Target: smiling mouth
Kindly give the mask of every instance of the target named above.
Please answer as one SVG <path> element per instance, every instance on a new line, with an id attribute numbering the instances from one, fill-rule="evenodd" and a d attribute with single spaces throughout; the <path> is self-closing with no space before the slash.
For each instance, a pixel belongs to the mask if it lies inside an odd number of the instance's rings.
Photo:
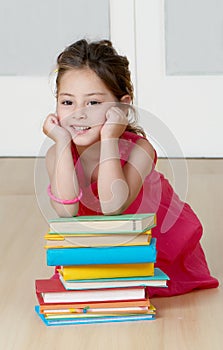
<path id="1" fill-rule="evenodd" d="M 76 131 L 85 131 L 91 129 L 91 127 L 83 126 L 74 126 L 73 124 L 72 128 Z"/>

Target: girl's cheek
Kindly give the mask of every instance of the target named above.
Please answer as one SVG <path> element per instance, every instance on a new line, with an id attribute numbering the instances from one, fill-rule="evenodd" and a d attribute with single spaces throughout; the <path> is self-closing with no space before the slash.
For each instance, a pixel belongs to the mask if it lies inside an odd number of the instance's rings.
<path id="1" fill-rule="evenodd" d="M 103 110 L 97 109 L 99 110 L 91 110 L 87 111 L 87 118 L 90 125 L 90 126 L 94 126 L 101 125 L 101 126 L 105 123 L 106 119 L 106 114 L 104 110 Z"/>
<path id="2" fill-rule="evenodd" d="M 67 119 L 69 118 L 66 117 L 58 117 L 59 122 L 61 126 L 66 127 L 64 126 L 68 125 Z"/>
<path id="3" fill-rule="evenodd" d="M 105 123 L 106 119 L 105 115 L 101 116 L 100 116 L 94 119 L 91 124 L 93 126 L 99 126 L 101 128 Z"/>
<path id="4" fill-rule="evenodd" d="M 56 113 L 59 123 L 59 125 L 63 126 L 64 124 L 65 126 L 65 122 L 66 118 L 64 118 L 61 114 L 61 112 L 60 114 L 57 110 Z"/>

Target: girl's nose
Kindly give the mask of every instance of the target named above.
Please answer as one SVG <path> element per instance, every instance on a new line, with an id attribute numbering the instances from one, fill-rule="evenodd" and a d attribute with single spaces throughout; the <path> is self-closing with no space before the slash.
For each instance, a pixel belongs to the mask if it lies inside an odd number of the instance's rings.
<path id="1" fill-rule="evenodd" d="M 85 112 L 80 110 L 81 111 L 76 111 L 73 116 L 73 118 L 79 120 L 83 120 L 87 118 L 87 116 Z"/>

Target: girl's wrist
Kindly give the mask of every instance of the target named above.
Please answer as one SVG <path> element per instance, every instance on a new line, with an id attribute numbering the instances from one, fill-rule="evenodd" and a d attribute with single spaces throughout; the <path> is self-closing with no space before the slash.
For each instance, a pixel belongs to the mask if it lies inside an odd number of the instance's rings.
<path id="1" fill-rule="evenodd" d="M 108 133 L 106 134 L 101 133 L 101 138 L 100 136 L 101 141 L 108 141 L 115 142 L 116 140 L 116 143 L 119 139 L 119 136 L 114 135 L 110 134 L 110 136 Z"/>
<path id="2" fill-rule="evenodd" d="M 100 161 L 102 162 L 111 159 L 118 159 L 120 158 L 119 149 L 119 142 L 118 144 L 119 139 L 117 138 L 115 138 L 110 139 L 105 139 L 101 140 L 101 146 Z"/>
<path id="3" fill-rule="evenodd" d="M 64 148 L 62 149 L 66 148 L 66 147 L 71 145 L 72 139 L 72 138 L 68 136 L 64 136 L 66 137 L 59 138 L 55 140 L 55 144 L 60 148 Z"/>
<path id="4" fill-rule="evenodd" d="M 53 194 L 51 190 L 51 186 L 50 183 L 47 189 L 48 196 L 54 201 L 61 204 L 67 205 L 74 204 L 78 202 L 79 202 L 82 197 L 83 194 L 81 188 L 79 192 L 79 193 L 75 198 L 69 199 L 62 199 L 55 196 Z"/>

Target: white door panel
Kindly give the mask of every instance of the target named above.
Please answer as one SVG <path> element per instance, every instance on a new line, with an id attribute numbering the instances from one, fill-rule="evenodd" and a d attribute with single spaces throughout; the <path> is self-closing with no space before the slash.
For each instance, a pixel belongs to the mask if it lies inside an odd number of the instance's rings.
<path id="1" fill-rule="evenodd" d="M 136 103 L 141 109 L 146 110 L 152 113 L 164 123 L 171 131 L 177 140 L 185 157 L 223 157 L 223 139 L 222 135 L 223 125 L 223 99 L 222 95 L 223 85 L 223 76 L 219 75 L 187 75 L 171 76 L 166 75 L 165 64 L 165 23 L 164 0 L 125 0 L 121 1 L 115 0 L 111 0 L 111 39 L 119 50 L 120 49 L 128 56 L 130 62 L 136 89 Z M 173 149 L 168 157 L 178 157 L 180 154 Z M 144 128 L 149 132 L 150 126 L 146 124 L 145 118 L 143 118 Z M 123 27 L 125 35 L 119 35 Z M 115 19 L 115 26 L 112 25 L 114 17 Z"/>

